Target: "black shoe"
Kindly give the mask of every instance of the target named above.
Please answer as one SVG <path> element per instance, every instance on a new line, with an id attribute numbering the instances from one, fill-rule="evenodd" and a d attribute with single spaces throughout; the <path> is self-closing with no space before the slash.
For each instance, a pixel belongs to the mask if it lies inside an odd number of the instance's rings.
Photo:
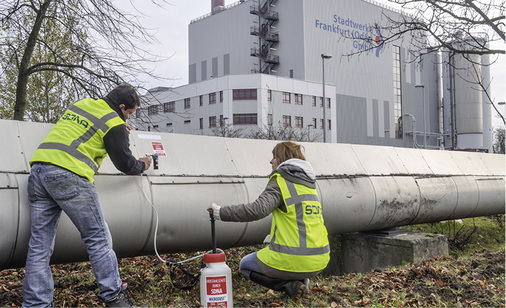
<path id="1" fill-rule="evenodd" d="M 130 299 L 129 294 L 127 290 L 127 283 L 123 282 L 121 286 L 119 294 L 114 298 L 112 300 L 108 301 L 105 303 L 105 307 L 138 307 L 133 305 Z"/>
<path id="2" fill-rule="evenodd" d="M 276 278 L 272 278 L 264 275 L 257 272 L 251 272 L 250 277 L 252 281 L 264 286 L 270 289 L 277 291 L 281 291 L 285 293 L 288 297 L 293 298 L 300 296 L 304 294 L 306 290 L 306 286 L 303 281 L 295 280 L 285 280 Z M 307 285 L 309 285 L 309 279 Z"/>
<path id="3" fill-rule="evenodd" d="M 292 299 L 303 295 L 305 290 L 305 286 L 302 282 L 298 280 L 293 280 L 295 281 L 289 281 L 284 285 L 283 290 L 288 297 L 292 298 Z"/>

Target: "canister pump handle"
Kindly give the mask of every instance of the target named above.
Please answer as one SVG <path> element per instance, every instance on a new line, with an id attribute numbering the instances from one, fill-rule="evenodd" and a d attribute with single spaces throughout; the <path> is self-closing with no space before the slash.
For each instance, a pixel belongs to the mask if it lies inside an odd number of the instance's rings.
<path id="1" fill-rule="evenodd" d="M 215 226 L 215 221 L 213 213 L 213 209 L 208 209 L 211 221 L 211 226 L 212 244 L 212 249 L 213 253 L 217 253 L 216 247 L 216 243 Z"/>

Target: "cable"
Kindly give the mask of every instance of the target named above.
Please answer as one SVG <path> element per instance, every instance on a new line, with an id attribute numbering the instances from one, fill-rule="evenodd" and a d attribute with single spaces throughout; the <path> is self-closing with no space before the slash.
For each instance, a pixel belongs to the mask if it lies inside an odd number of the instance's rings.
<path id="1" fill-rule="evenodd" d="M 166 264 L 171 265 L 177 265 L 194 260 L 200 258 L 204 256 L 204 254 L 201 254 L 185 260 L 174 262 L 166 260 L 161 257 L 158 252 L 157 245 L 157 234 L 159 222 L 159 215 L 157 210 L 153 203 L 151 202 L 149 197 L 146 194 L 142 186 L 142 172 L 140 175 L 140 179 L 141 183 L 139 185 L 140 188 L 143 193 L 144 196 L 148 202 L 151 206 L 155 213 L 155 220 L 154 241 L 154 247 L 155 253 L 158 259 Z M 147 174 L 146 177 L 149 183 L 149 177 Z"/>

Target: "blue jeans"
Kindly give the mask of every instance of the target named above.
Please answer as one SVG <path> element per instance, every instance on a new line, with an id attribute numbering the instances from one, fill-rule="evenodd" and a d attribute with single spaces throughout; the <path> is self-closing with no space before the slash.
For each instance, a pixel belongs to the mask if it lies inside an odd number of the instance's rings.
<path id="1" fill-rule="evenodd" d="M 239 267 L 240 271 L 244 277 L 248 279 L 249 280 L 251 280 L 250 275 L 252 271 L 260 273 L 262 273 L 257 263 L 258 258 L 257 257 L 257 252 L 255 252 L 245 256 L 245 257 L 241 259 Z"/>
<path id="2" fill-rule="evenodd" d="M 28 182 L 28 195 L 31 211 L 31 234 L 26 263 L 26 272 L 23 287 L 23 306 L 52 306 L 54 284 L 49 263 L 53 252 L 55 236 L 62 209 L 78 229 L 82 238 L 86 245 L 90 261 L 99 289 L 99 297 L 106 301 L 113 299 L 120 291 L 121 281 L 118 270 L 117 258 L 112 248 L 112 239 L 107 225 L 104 219 L 98 199 L 95 186 L 90 181 L 67 170 L 53 165 L 35 163 L 32 167 Z"/>

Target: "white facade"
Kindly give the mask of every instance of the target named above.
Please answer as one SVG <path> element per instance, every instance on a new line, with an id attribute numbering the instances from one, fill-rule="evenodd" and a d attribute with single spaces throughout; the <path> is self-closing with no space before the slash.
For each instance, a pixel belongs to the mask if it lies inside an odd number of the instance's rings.
<path id="1" fill-rule="evenodd" d="M 415 61 L 409 50 L 411 38 L 409 33 L 395 42 L 383 43 L 383 38 L 389 36 L 385 29 L 388 18 L 397 19 L 404 18 L 401 13 L 369 0 L 247 0 L 220 7 L 211 14 L 194 19 L 189 26 L 189 84 L 156 95 L 160 106 L 168 100 L 176 101 L 191 97 L 193 106 L 169 117 L 186 119 L 186 125 L 174 120 L 168 127 L 162 115 L 151 117 L 150 129 L 197 134 L 213 134 L 209 117 L 217 116 L 217 125 L 233 125 L 234 114 L 257 114 L 257 129 L 270 124 L 283 123 L 283 116 L 303 117 L 303 128 L 321 129 L 323 108 L 309 108 L 311 96 L 322 97 L 323 66 L 325 70 L 326 96 L 331 98 L 331 106 L 326 111 L 326 119 L 331 120 L 326 142 L 334 142 L 412 147 L 424 146 L 430 148 L 459 147 L 443 143 L 451 133 L 444 130 L 442 120 L 452 118 L 442 106 L 443 92 L 442 71 L 437 53 L 430 53 Z M 205 104 L 200 108 L 194 107 L 200 98 L 214 92 L 224 94 L 223 105 Z M 233 100 L 233 90 L 257 89 L 257 100 L 237 102 Z M 491 148 L 488 137 L 467 139 L 461 135 L 461 142 L 466 139 L 466 148 Z M 292 96 L 292 105 L 283 103 L 282 92 L 289 92 Z M 293 99 L 296 94 L 304 95 L 302 107 L 295 105 Z M 269 103 L 266 98 L 268 88 L 275 94 Z M 134 121 L 141 130 L 149 128 L 141 121 Z M 331 58 L 323 60 L 321 54 L 330 54 Z M 482 129 L 482 135 L 489 132 Z M 472 140 L 481 140 L 479 144 Z"/>
<path id="2" fill-rule="evenodd" d="M 283 125 L 283 121 L 288 118 L 295 130 L 300 129 L 321 141 L 322 129 L 323 109 L 321 105 L 321 99 L 323 88 L 321 84 L 308 82 L 294 79 L 263 74 L 225 76 L 169 90 L 166 87 L 152 92 L 147 98 L 156 111 L 147 116 L 148 108 L 141 108 L 132 123 L 132 129 L 159 131 L 188 134 L 215 135 L 217 130 L 223 127 L 242 130 L 244 137 L 249 132 L 264 128 L 269 125 Z M 336 142 L 336 118 L 331 109 L 327 109 L 326 120 L 331 122 L 331 127 L 327 131 L 327 142 Z M 257 99 L 234 99 L 234 90 L 251 90 L 255 91 Z M 330 101 L 331 106 L 335 105 L 335 87 L 327 85 L 326 90 L 326 100 Z M 240 116 L 254 115 L 255 123 L 241 124 L 234 124 L 234 120 L 241 123 Z M 290 102 L 278 103 L 283 101 L 283 93 L 289 96 Z M 296 102 L 296 94 L 302 99 L 301 103 Z M 302 118 L 302 123 L 297 123 L 297 118 Z M 189 100 L 190 104 L 185 106 L 185 100 Z M 175 110 L 169 110 L 172 103 Z M 215 95 L 215 102 L 211 100 Z M 312 103 L 316 100 L 316 106 Z"/>

